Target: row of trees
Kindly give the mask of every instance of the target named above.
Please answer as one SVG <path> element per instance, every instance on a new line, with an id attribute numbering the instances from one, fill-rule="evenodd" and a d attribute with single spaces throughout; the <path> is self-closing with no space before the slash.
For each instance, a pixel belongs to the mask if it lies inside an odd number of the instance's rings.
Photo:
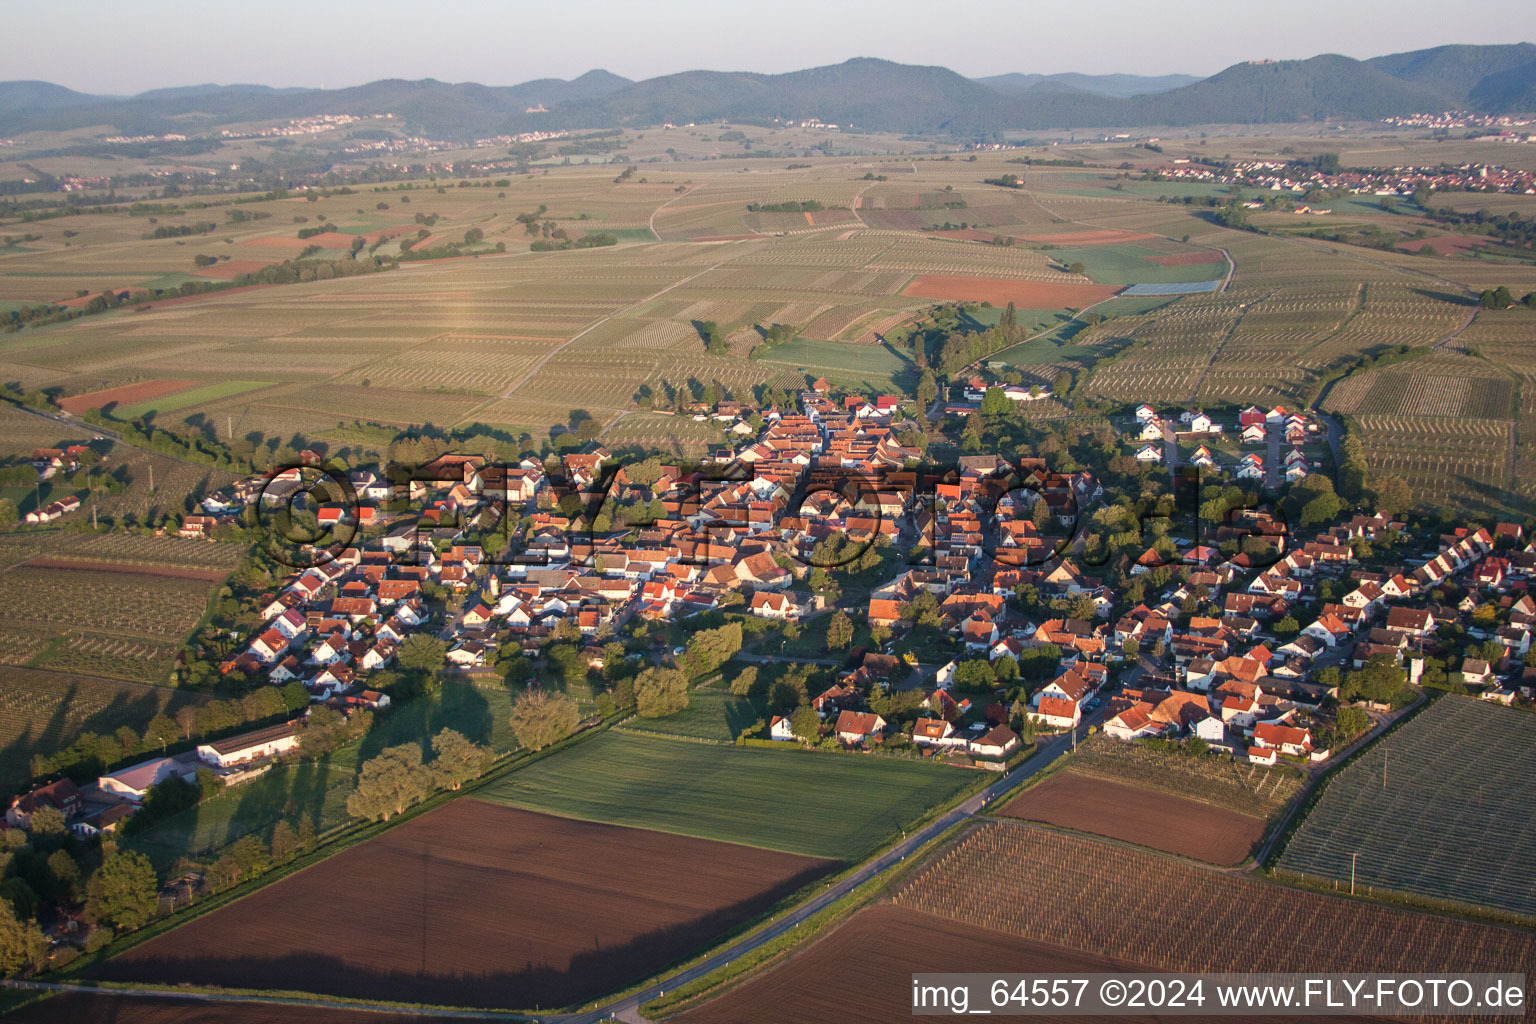
<path id="1" fill-rule="evenodd" d="M 408 743 L 385 748 L 379 755 L 363 763 L 356 788 L 347 799 L 348 813 L 355 817 L 385 821 L 441 790 L 457 790 L 486 771 L 494 759 L 492 752 L 450 728 L 444 728 L 432 738 L 433 761 L 425 762 L 420 744 Z"/>
<path id="2" fill-rule="evenodd" d="M 84 732 L 68 747 L 58 752 L 35 754 L 31 761 L 32 776 L 39 779 L 61 773 L 77 780 L 92 778 L 127 758 L 147 753 L 164 753 L 171 744 L 217 734 L 236 727 L 266 720 L 307 707 L 310 699 L 301 685 L 295 682 L 282 688 L 262 687 L 239 698 L 209 700 L 205 703 L 185 705 L 172 715 L 158 714 L 151 718 L 141 734 L 126 724 L 111 734 Z"/>

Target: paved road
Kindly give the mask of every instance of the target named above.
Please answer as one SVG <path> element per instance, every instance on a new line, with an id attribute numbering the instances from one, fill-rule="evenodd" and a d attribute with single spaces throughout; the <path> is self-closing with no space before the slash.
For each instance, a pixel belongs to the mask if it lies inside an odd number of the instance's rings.
<path id="1" fill-rule="evenodd" d="M 642 1021 L 637 1008 L 665 992 L 707 975 L 788 932 L 867 881 L 883 873 L 951 827 L 972 816 L 1043 769 L 1072 748 L 1070 735 L 1041 738 L 1035 755 L 1005 776 L 838 882 L 771 925 L 732 944 L 699 963 L 659 981 L 641 991 L 581 1014 L 541 1018 L 551 1024 L 591 1024 L 612 1018 L 634 1022 Z M 1082 730 L 1106 710 L 1101 707 L 1096 715 L 1086 719 Z"/>

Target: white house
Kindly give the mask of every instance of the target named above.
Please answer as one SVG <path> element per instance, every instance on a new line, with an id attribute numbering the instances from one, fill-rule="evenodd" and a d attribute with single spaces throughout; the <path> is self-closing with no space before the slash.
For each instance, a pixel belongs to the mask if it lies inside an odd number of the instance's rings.
<path id="1" fill-rule="evenodd" d="M 792 729 L 789 716 L 778 715 L 773 717 L 769 727 L 770 738 L 777 741 L 791 741 L 796 739 Z"/>
<path id="2" fill-rule="evenodd" d="M 1142 462 L 1159 463 L 1164 459 L 1161 450 L 1148 444 L 1138 451 L 1135 456 L 1136 460 Z"/>
<path id="3" fill-rule="evenodd" d="M 1002 757 L 1017 749 L 1021 741 L 1017 734 L 1006 725 L 998 725 L 970 743 L 969 750 L 971 754 L 984 757 Z"/>

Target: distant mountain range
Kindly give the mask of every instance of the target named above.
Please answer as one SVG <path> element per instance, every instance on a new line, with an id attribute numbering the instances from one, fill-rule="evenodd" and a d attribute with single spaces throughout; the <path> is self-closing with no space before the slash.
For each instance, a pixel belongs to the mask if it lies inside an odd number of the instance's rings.
<path id="1" fill-rule="evenodd" d="M 207 85 L 156 90 L 131 97 L 97 97 L 38 81 L 0 83 L 0 134 L 104 125 L 129 134 L 204 130 L 235 122 L 337 113 L 394 113 L 408 129 L 433 137 L 460 140 L 521 131 L 732 120 L 751 124 L 812 117 L 871 130 L 973 137 L 998 131 L 1379 119 L 1395 115 L 1463 108 L 1493 113 L 1536 110 L 1536 45 L 1522 43 L 1484 46 L 1453 45 L 1362 60 L 1332 54 L 1294 61 L 1242 63 L 1204 79 L 1187 76 L 1005 74 L 970 80 L 946 68 L 906 65 L 869 58 L 784 74 L 690 71 L 636 82 L 598 69 L 573 80 L 544 79 L 507 87 L 391 79 L 345 89 L 277 89 L 256 85 Z"/>

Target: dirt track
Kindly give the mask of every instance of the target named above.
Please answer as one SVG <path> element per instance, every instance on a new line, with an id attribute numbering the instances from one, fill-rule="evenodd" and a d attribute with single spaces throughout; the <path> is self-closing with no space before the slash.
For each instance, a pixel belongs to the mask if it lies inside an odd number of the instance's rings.
<path id="1" fill-rule="evenodd" d="M 1066 772 L 1061 772 L 1015 798 L 1000 812 L 1005 816 L 1051 824 L 1122 840 L 1224 866 L 1241 863 L 1264 834 L 1264 822 L 1215 807 L 1142 788 Z"/>

